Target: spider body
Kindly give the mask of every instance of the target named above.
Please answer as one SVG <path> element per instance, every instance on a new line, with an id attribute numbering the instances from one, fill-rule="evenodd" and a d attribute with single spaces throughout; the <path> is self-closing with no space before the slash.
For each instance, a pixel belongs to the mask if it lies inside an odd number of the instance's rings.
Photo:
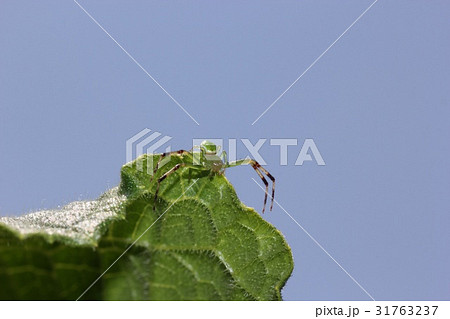
<path id="1" fill-rule="evenodd" d="M 177 164 L 157 179 L 157 184 L 155 194 L 153 210 L 155 210 L 156 200 L 157 200 L 160 184 L 163 180 L 182 167 L 187 167 L 193 169 L 206 170 L 210 171 L 210 174 L 224 174 L 226 168 L 242 165 L 251 165 L 265 185 L 265 195 L 262 213 L 264 213 L 268 195 L 268 188 L 269 184 L 264 176 L 265 174 L 272 182 L 272 193 L 270 210 L 272 210 L 275 190 L 275 178 L 255 160 L 248 158 L 231 162 L 228 162 L 227 155 L 225 151 L 220 152 L 220 147 L 209 141 L 203 141 L 199 146 L 195 146 L 189 151 L 183 150 L 173 151 L 175 152 L 162 153 L 154 169 L 151 180 L 157 172 L 160 164 L 163 159 L 171 155 L 186 156 L 189 158 L 189 162 L 183 162 Z M 200 152 L 193 153 L 193 151 L 197 147 Z M 189 163 L 191 159 L 193 163 Z"/>
<path id="2" fill-rule="evenodd" d="M 226 164 L 226 153 L 224 150 L 219 157 L 218 153 L 220 152 L 220 147 L 217 147 L 214 143 L 207 141 L 203 141 L 198 147 L 200 150 L 200 157 L 199 164 L 205 168 L 212 171 L 212 173 L 217 173 L 222 174 L 225 172 Z"/>

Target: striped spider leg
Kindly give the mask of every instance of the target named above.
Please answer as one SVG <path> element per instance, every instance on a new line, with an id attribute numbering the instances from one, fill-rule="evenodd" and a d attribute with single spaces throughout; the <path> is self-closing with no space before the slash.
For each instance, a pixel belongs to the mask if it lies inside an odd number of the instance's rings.
<path id="1" fill-rule="evenodd" d="M 150 179 L 150 183 L 152 181 L 157 171 L 162 160 L 164 160 L 166 157 L 174 155 L 190 155 L 191 153 L 191 151 L 181 150 L 177 150 L 179 151 L 166 152 L 161 154 L 153 170 L 153 173 Z"/>
<path id="2" fill-rule="evenodd" d="M 180 168 L 183 167 L 188 166 L 192 168 L 200 168 L 197 166 L 182 162 L 177 164 L 157 179 L 157 184 L 154 197 L 153 210 L 154 212 L 156 208 L 156 203 L 159 191 L 160 185 L 161 182 L 169 176 Z M 191 148 L 191 151 L 181 150 L 170 152 L 166 152 L 161 154 L 154 168 L 153 173 L 153 174 L 150 179 L 150 183 L 152 181 L 159 168 L 159 166 L 163 159 L 173 155 L 182 156 L 191 155 L 192 150 Z"/>
<path id="3" fill-rule="evenodd" d="M 265 185 L 265 195 L 262 213 L 264 213 L 266 205 L 268 194 L 269 184 L 263 174 L 264 173 L 272 182 L 272 189 L 271 202 L 270 211 L 272 211 L 274 199 L 275 191 L 275 178 L 264 168 L 255 160 L 246 158 L 248 159 L 244 159 L 226 163 L 226 167 L 232 167 L 242 165 L 251 165 L 261 179 Z"/>

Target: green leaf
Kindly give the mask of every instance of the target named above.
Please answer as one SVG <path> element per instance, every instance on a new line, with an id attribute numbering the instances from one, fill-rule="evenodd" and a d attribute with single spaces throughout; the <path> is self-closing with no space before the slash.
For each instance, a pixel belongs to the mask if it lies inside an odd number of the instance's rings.
<path id="1" fill-rule="evenodd" d="M 290 249 L 280 232 L 260 217 L 258 213 L 240 202 L 232 186 L 223 175 L 211 174 L 206 170 L 183 168 L 172 174 L 162 182 L 157 202 L 154 209 L 155 178 L 151 183 L 147 171 L 151 171 L 159 156 L 144 155 L 123 167 L 121 173 L 121 185 L 108 191 L 95 201 L 74 202 L 60 209 L 37 212 L 16 218 L 0 218 L 0 299 L 47 299 L 74 300 L 82 296 L 81 300 L 91 299 L 100 300 L 281 300 L 280 291 L 293 270 L 293 261 Z M 184 160 L 182 156 L 174 156 L 157 172 L 159 176 Z"/>

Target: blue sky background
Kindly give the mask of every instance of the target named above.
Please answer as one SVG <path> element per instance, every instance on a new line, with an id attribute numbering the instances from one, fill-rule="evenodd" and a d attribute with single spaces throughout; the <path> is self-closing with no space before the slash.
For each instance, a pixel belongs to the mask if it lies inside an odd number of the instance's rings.
<path id="1" fill-rule="evenodd" d="M 43 208 L 51 208 L 79 199 L 92 199 L 119 183 L 119 169 L 125 162 L 125 140 L 146 127 L 172 137 L 172 149 L 190 148 L 192 138 L 248 138 L 254 143 L 260 138 L 298 138 L 301 144 L 305 138 L 313 138 L 327 165 L 318 167 L 314 162 L 293 166 L 301 146 L 289 148 L 289 166 L 279 166 L 279 149 L 267 143 L 260 149 L 269 170 L 277 179 L 277 200 L 376 300 L 409 300 L 450 299 L 450 193 L 449 143 L 450 87 L 449 3 L 444 1 L 378 1 L 291 89 L 255 125 L 251 124 L 372 2 L 368 1 L 103 1 L 79 0 L 80 4 L 169 92 L 182 104 L 201 125 L 196 125 L 73 1 L 3 1 L 0 7 L 0 216 L 18 215 Z M 279 208 L 275 207 L 273 212 L 262 216 L 280 229 L 293 249 L 295 270 L 282 293 L 286 300 L 368 300 L 368 296 Z M 250 167 L 237 167 L 226 172 L 243 202 L 261 212 L 263 193 L 251 178 L 258 178 Z M 238 156 L 248 155 L 242 143 L 238 143 Z"/>

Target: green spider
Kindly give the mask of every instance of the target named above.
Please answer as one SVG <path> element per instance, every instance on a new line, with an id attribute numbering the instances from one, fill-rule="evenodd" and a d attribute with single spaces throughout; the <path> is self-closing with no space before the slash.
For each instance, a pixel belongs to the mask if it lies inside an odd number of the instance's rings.
<path id="1" fill-rule="evenodd" d="M 182 150 L 162 153 L 157 163 L 154 168 L 153 174 L 150 181 L 152 180 L 156 173 L 162 160 L 168 156 L 173 155 L 190 157 L 188 158 L 193 161 L 190 163 L 183 162 L 177 164 L 172 168 L 157 179 L 157 184 L 155 193 L 153 211 L 155 207 L 161 182 L 173 173 L 182 167 L 185 167 L 210 171 L 210 174 L 224 174 L 226 168 L 242 165 L 251 165 L 265 185 L 265 195 L 262 213 L 264 213 L 267 201 L 269 184 L 263 174 L 264 173 L 272 182 L 272 191 L 270 211 L 272 211 L 275 191 L 275 178 L 264 168 L 256 161 L 252 159 L 243 159 L 231 162 L 227 162 L 227 155 L 225 151 L 222 151 L 219 156 L 220 146 L 216 146 L 214 143 L 205 140 L 198 146 L 194 146 L 190 151 Z M 197 148 L 201 151 L 194 155 L 193 150 Z M 194 156 L 196 156 L 196 164 L 194 163 Z"/>

